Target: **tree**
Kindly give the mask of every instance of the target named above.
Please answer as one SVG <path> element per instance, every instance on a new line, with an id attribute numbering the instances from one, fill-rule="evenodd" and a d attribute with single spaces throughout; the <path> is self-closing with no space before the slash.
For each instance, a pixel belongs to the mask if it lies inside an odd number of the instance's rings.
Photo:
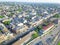
<path id="1" fill-rule="evenodd" d="M 37 37 L 38 37 L 38 33 L 36 31 L 33 35 L 32 33 L 32 37 L 33 39 Z"/>
<path id="2" fill-rule="evenodd" d="M 37 26 L 35 31 L 38 33 L 43 27 L 42 26 L 42 25 L 38 26 Z"/>
<path id="3" fill-rule="evenodd" d="M 10 23 L 10 21 L 9 21 L 2 22 L 6 25 L 9 25 Z"/>
<path id="4" fill-rule="evenodd" d="M 52 17 L 59 18 L 60 16 L 60 14 L 56 14 Z"/>

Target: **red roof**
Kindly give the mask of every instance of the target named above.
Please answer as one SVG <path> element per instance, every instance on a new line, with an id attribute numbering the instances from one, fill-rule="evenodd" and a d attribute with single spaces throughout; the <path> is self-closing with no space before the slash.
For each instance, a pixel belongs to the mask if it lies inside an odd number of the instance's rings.
<path id="1" fill-rule="evenodd" d="M 50 23 L 49 25 L 45 26 L 43 26 L 43 30 L 46 30 L 54 24 L 52 24 Z"/>

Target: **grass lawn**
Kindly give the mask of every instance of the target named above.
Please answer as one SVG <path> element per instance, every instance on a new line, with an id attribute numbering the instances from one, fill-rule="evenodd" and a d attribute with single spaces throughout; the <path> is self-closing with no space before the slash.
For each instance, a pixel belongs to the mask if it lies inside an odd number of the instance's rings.
<path id="1" fill-rule="evenodd" d="M 57 45 L 60 45 L 60 41 L 59 41 Z"/>
<path id="2" fill-rule="evenodd" d="M 38 37 L 38 33 L 36 31 L 33 35 L 32 33 L 32 39 L 33 39 Z"/>
<path id="3" fill-rule="evenodd" d="M 5 16 L 1 16 L 0 14 L 0 18 L 3 18 Z"/>
<path id="4" fill-rule="evenodd" d="M 52 32 L 49 32 L 50 35 Z"/>

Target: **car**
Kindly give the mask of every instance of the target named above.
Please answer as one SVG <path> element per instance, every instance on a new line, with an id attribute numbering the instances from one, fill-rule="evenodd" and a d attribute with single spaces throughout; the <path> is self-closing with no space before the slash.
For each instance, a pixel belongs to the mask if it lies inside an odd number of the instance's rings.
<path id="1" fill-rule="evenodd" d="M 0 26 L 0 30 L 3 30 L 4 28 L 1 24 Z"/>
<path id="2" fill-rule="evenodd" d="M 43 45 L 42 41 L 40 41 L 35 44 L 36 45 Z"/>
<path id="3" fill-rule="evenodd" d="M 48 38 L 46 41 L 48 45 L 49 44 L 52 42 L 52 38 Z"/>

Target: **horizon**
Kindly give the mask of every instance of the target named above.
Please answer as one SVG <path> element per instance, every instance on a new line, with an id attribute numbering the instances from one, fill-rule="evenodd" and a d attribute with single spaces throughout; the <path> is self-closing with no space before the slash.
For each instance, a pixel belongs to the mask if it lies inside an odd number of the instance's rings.
<path id="1" fill-rule="evenodd" d="M 58 0 L 40 0 L 42 1 L 38 0 L 0 0 L 0 2 L 22 2 L 33 3 L 55 3 L 60 4 L 60 1 Z"/>

